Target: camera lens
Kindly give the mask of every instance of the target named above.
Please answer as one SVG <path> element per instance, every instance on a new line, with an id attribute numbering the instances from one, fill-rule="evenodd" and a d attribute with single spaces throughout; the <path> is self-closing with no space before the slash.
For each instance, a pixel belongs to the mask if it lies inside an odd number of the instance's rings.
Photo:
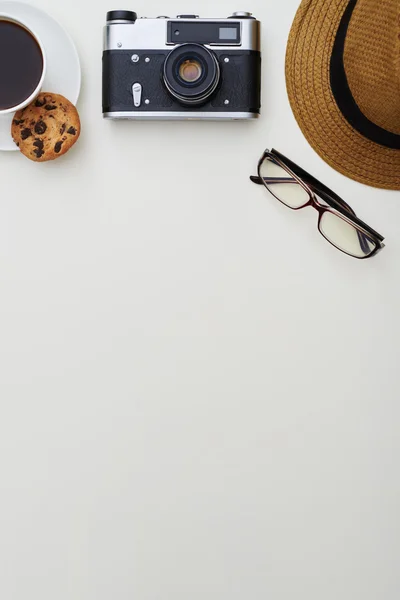
<path id="1" fill-rule="evenodd" d="M 196 83 L 200 79 L 203 72 L 203 69 L 201 64 L 198 60 L 194 59 L 187 59 L 182 62 L 179 67 L 179 76 L 184 82 L 189 83 Z"/>
<path id="2" fill-rule="evenodd" d="M 195 105 L 204 104 L 216 90 L 220 79 L 220 69 L 218 61 L 214 53 L 201 45 L 195 44 L 184 44 L 172 50 L 166 59 L 164 66 L 164 83 L 171 95 L 175 97 L 181 104 L 188 105 Z"/>

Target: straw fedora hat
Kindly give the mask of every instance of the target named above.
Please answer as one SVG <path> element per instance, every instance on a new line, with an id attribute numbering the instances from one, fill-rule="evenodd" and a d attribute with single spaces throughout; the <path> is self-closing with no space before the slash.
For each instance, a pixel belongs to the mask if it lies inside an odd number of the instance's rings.
<path id="1" fill-rule="evenodd" d="M 289 99 L 296 119 L 306 138 L 319 155 L 336 170 L 357 181 L 379 188 L 400 189 L 400 0 L 303 0 L 296 15 L 289 37 L 286 60 L 286 77 Z"/>

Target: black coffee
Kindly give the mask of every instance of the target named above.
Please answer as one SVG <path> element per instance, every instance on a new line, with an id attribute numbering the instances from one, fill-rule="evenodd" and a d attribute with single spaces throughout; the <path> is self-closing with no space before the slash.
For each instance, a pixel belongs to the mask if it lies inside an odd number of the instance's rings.
<path id="1" fill-rule="evenodd" d="M 0 16 L 0 110 L 4 110 L 18 105 L 26 100 L 35 90 L 40 80 L 43 70 L 43 58 L 41 50 L 35 38 L 23 27 L 13 22 L 2 20 Z"/>

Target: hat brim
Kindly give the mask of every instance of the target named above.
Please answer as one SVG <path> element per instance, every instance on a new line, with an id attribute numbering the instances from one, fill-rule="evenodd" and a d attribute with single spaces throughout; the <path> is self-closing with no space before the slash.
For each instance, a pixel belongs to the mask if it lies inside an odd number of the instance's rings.
<path id="1" fill-rule="evenodd" d="M 335 38 L 349 0 L 303 0 L 297 12 L 289 37 L 286 58 L 286 80 L 289 99 L 294 115 L 307 140 L 317 153 L 334 169 L 355 180 L 374 187 L 396 190 L 400 189 L 400 151 L 380 145 L 366 138 L 351 126 L 339 109 L 332 92 L 330 81 L 330 64 Z"/>

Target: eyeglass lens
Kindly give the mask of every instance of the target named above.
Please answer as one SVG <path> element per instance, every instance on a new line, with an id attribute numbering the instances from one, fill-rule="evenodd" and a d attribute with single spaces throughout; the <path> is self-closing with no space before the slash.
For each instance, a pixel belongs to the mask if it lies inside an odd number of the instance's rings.
<path id="1" fill-rule="evenodd" d="M 264 179 L 264 183 L 270 192 L 279 200 L 291 208 L 300 208 L 309 202 L 310 198 L 308 192 L 300 185 L 296 179 L 292 178 L 290 174 L 278 164 L 267 158 L 263 162 L 260 168 L 260 176 Z"/>
<path id="2" fill-rule="evenodd" d="M 327 211 L 322 214 L 319 226 L 320 233 L 330 242 L 339 249 L 357 258 L 362 258 L 370 255 L 376 248 L 376 243 L 368 236 L 354 227 L 349 223 L 335 214 Z"/>

